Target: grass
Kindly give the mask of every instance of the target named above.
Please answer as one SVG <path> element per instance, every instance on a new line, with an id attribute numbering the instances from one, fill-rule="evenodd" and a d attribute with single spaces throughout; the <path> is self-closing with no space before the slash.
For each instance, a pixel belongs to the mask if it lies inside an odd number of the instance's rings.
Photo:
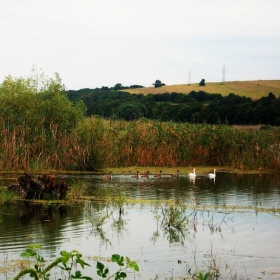
<path id="1" fill-rule="evenodd" d="M 108 168 L 104 168 L 100 174 L 107 174 L 111 171 L 112 171 L 112 175 L 117 174 L 121 174 L 126 175 L 132 173 L 130 174 L 135 174 L 138 170 L 140 174 L 144 174 L 148 171 L 152 174 L 159 174 L 159 171 L 162 170 L 163 174 L 175 174 L 177 169 L 180 170 L 180 174 L 182 175 L 186 175 L 192 172 L 193 168 L 195 168 L 197 174 L 206 174 L 213 171 L 214 168 L 219 172 L 235 173 L 240 174 L 259 174 L 263 172 L 263 171 L 259 169 L 253 170 L 243 170 L 236 168 L 230 168 L 226 166 L 187 166 L 165 167 L 145 166 L 147 167 L 139 166 L 132 166 L 128 167 L 122 167 Z M 265 172 L 269 172 L 268 170 L 264 170 L 266 171 Z M 273 172 L 275 171 L 270 171 Z"/>
<path id="2" fill-rule="evenodd" d="M 169 85 L 158 88 L 150 87 L 134 89 L 128 89 L 122 90 L 134 94 L 142 93 L 146 95 L 150 93 L 154 94 L 161 93 L 171 93 L 173 92 L 189 94 L 192 91 L 198 91 L 202 90 L 208 93 L 219 93 L 224 96 L 228 96 L 231 92 L 237 95 L 249 97 L 255 100 L 268 95 L 271 91 L 277 98 L 280 94 L 280 80 L 257 80 L 253 81 L 231 81 L 222 83 L 218 82 L 207 83 L 206 80 L 206 86 L 202 87 L 195 83 L 189 85 L 187 84 Z"/>
<path id="3" fill-rule="evenodd" d="M 4 188 L 1 188 L 0 186 L 0 205 L 2 204 L 14 202 L 15 200 L 15 195 L 11 192 Z M 1 219 L 0 221 L 1 223 Z"/>

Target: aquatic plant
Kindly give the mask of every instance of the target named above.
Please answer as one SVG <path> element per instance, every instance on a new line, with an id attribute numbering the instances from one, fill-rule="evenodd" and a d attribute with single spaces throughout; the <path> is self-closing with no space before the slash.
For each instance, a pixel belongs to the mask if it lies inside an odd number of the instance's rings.
<path id="1" fill-rule="evenodd" d="M 177 242 L 184 243 L 185 236 L 188 231 L 189 227 L 189 221 L 186 215 L 186 207 L 182 203 L 178 203 L 178 205 L 172 204 L 165 204 L 161 205 L 157 204 L 154 207 L 152 211 L 154 218 L 157 222 L 157 228 L 153 235 L 151 239 L 155 242 L 159 236 L 159 223 L 162 230 L 165 236 L 166 236 L 170 243 L 179 243 Z"/>
<path id="2" fill-rule="evenodd" d="M 121 215 L 122 215 L 124 211 L 123 206 L 126 204 L 127 200 L 121 191 L 117 191 L 117 194 L 113 196 L 112 200 L 114 207 L 116 207 L 118 209 L 119 213 L 119 217 L 121 217 Z"/>
<path id="3" fill-rule="evenodd" d="M 116 280 L 121 280 L 126 278 L 127 276 L 126 272 L 124 271 L 126 270 L 129 268 L 130 268 L 136 271 L 139 271 L 139 267 L 136 261 L 131 261 L 130 258 L 121 256 L 117 254 L 113 254 L 111 259 L 113 263 L 114 262 L 119 266 L 119 270 L 113 274 L 114 275 L 109 276 L 109 269 L 105 267 L 103 263 L 97 262 L 96 269 L 97 267 L 97 274 L 104 279 L 106 278 L 109 279 L 113 278 Z"/>
<path id="4" fill-rule="evenodd" d="M 83 270 L 87 266 L 91 266 L 84 261 L 81 254 L 75 250 L 70 251 L 72 252 L 62 251 L 60 252 L 60 256 L 51 262 L 50 264 L 46 265 L 46 260 L 40 255 L 39 250 L 42 248 L 41 245 L 30 245 L 21 255 L 21 257 L 29 258 L 33 259 L 34 263 L 34 268 L 25 268 L 20 271 L 14 278 L 14 280 L 18 280 L 27 274 L 32 278 L 36 280 L 49 280 L 51 275 L 50 272 L 53 269 L 58 267 L 62 271 L 67 275 L 64 279 L 85 279 L 90 280 L 94 278 L 88 276 L 84 276 L 80 270 L 77 270 L 78 264 Z M 135 271 L 139 271 L 139 267 L 136 261 L 131 261 L 130 258 L 121 256 L 117 254 L 112 254 L 111 261 L 115 263 L 119 266 L 118 270 L 111 275 L 110 276 L 109 269 L 102 262 L 97 261 L 96 267 L 96 271 L 97 275 L 104 279 L 109 279 L 113 278 L 117 280 L 125 279 L 127 277 L 126 270 L 128 269 L 132 269 Z"/>
<path id="5" fill-rule="evenodd" d="M 13 193 L 13 192 L 10 191 L 5 188 L 0 188 L 0 204 L 10 203 L 14 201 L 16 197 L 15 196 Z"/>
<path id="6" fill-rule="evenodd" d="M 162 221 L 161 223 L 164 228 L 169 228 L 184 229 L 186 228 L 188 224 L 188 220 L 186 216 L 186 207 L 185 209 L 184 205 L 177 205 L 179 206 L 173 205 L 169 205 L 166 207 L 167 206 L 161 208 L 162 214 Z"/>
<path id="7" fill-rule="evenodd" d="M 195 279 L 200 280 L 206 280 L 210 279 L 210 273 L 208 272 L 199 271 L 195 276 Z"/>
<path id="8" fill-rule="evenodd" d="M 104 205 L 103 209 L 97 209 L 100 211 L 96 211 L 96 209 L 94 209 L 94 205 L 90 202 L 88 203 L 86 203 L 84 207 L 84 212 L 86 217 L 90 222 L 93 228 L 99 229 L 109 220 L 113 213 L 113 209 L 111 209 L 110 205 Z"/>
<path id="9" fill-rule="evenodd" d="M 68 199 L 74 202 L 77 201 L 78 201 L 87 193 L 88 187 L 88 186 L 84 181 L 80 180 L 76 180 L 71 186 L 67 193 L 67 199 Z"/>

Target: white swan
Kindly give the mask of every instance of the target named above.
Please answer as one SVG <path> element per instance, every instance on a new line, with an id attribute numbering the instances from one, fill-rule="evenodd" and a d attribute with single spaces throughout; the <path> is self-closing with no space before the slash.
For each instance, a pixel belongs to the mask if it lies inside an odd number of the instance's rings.
<path id="1" fill-rule="evenodd" d="M 193 173 L 190 173 L 188 174 L 190 178 L 195 178 L 196 177 L 196 173 L 194 168 L 193 171 Z"/>
<path id="2" fill-rule="evenodd" d="M 214 169 L 214 173 L 209 173 L 208 175 L 210 179 L 214 179 L 216 176 L 216 169 Z"/>

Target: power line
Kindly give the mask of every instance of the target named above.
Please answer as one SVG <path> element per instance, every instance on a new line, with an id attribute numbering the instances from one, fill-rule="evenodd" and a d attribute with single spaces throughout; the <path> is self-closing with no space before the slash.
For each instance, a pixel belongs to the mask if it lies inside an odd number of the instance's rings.
<path id="1" fill-rule="evenodd" d="M 224 64 L 223 66 L 223 71 L 222 84 L 226 83 L 225 82 L 225 77 L 226 69 Z"/>
<path id="2" fill-rule="evenodd" d="M 191 70 L 189 70 L 189 75 L 188 86 L 190 86 L 191 82 Z"/>

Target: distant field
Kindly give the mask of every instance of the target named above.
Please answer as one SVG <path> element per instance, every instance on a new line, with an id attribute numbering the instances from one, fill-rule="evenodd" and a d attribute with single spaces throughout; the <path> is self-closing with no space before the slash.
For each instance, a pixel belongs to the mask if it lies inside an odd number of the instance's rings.
<path id="1" fill-rule="evenodd" d="M 280 97 L 280 80 L 258 80 L 256 81 L 239 81 L 225 82 L 223 85 L 221 82 L 211 83 L 206 82 L 206 86 L 202 87 L 197 84 L 199 83 L 193 84 L 169 85 L 158 88 L 150 87 L 134 89 L 128 89 L 123 91 L 129 92 L 133 94 L 142 93 L 145 95 L 150 93 L 155 94 L 169 92 L 167 93 L 175 92 L 180 93 L 184 93 L 188 94 L 192 91 L 198 91 L 202 90 L 208 93 L 219 93 L 224 96 L 226 96 L 231 93 L 233 93 L 237 95 L 249 97 L 255 100 L 268 95 L 271 91 L 276 97 Z"/>

